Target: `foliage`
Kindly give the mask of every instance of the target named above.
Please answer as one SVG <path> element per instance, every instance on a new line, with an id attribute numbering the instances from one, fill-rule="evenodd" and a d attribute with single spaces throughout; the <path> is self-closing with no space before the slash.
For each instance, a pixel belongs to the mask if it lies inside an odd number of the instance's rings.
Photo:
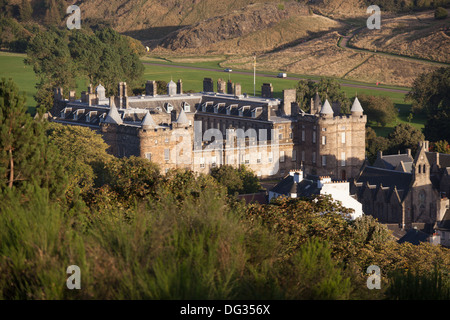
<path id="1" fill-rule="evenodd" d="M 378 151 L 385 151 L 389 148 L 389 144 L 390 142 L 387 138 L 379 136 L 377 136 L 374 130 L 370 127 L 366 127 L 366 155 L 369 162 L 372 163 L 376 160 L 378 153 Z"/>
<path id="2" fill-rule="evenodd" d="M 129 205 L 133 204 L 136 198 L 144 198 L 155 193 L 157 182 L 161 179 L 158 166 L 154 163 L 150 162 L 146 159 L 133 156 L 129 158 L 113 158 L 103 164 L 103 168 L 101 169 L 95 182 L 95 188 L 101 188 L 108 185 L 111 191 L 116 194 L 117 199 L 125 205 Z"/>
<path id="3" fill-rule="evenodd" d="M 157 94 L 159 95 L 163 95 L 167 94 L 167 82 L 163 80 L 158 80 L 156 81 L 157 87 Z"/>
<path id="4" fill-rule="evenodd" d="M 448 89 L 450 86 L 450 67 L 445 68 L 440 68 L 431 72 L 422 74 L 415 79 L 411 90 L 407 96 L 407 100 L 413 101 L 414 110 L 422 111 L 430 117 L 440 111 L 447 111 L 450 107 L 450 92 Z"/>
<path id="5" fill-rule="evenodd" d="M 55 87 L 62 87 L 66 92 L 75 86 L 74 80 L 76 76 L 88 78 L 91 83 L 104 85 L 107 94 L 111 95 L 115 93 L 117 82 L 126 81 L 131 87 L 140 82 L 143 74 L 144 68 L 136 52 L 139 52 L 139 47 L 128 37 L 123 36 L 109 28 L 101 29 L 93 32 L 87 28 L 79 30 L 75 29 L 70 31 L 51 28 L 45 31 L 36 32 L 28 46 L 26 63 L 32 65 L 40 80 L 36 100 L 48 110 L 48 101 L 51 90 Z"/>
<path id="6" fill-rule="evenodd" d="M 315 238 L 306 241 L 288 263 L 284 264 L 280 271 L 288 276 L 280 276 L 281 283 L 281 287 L 287 292 L 289 297 L 293 299 L 323 299 L 327 300 L 348 299 L 351 291 L 351 285 L 350 278 L 345 276 L 343 269 L 332 257 L 332 251 L 327 242 L 320 241 Z M 294 282 L 286 283 L 282 282 L 288 279 Z"/>
<path id="7" fill-rule="evenodd" d="M 25 102 L 26 98 L 24 93 L 19 93 L 19 89 L 12 80 L 1 79 L 0 84 L 0 190 L 7 188 L 13 188 L 17 189 L 21 192 L 26 189 L 28 184 L 35 184 L 49 189 L 52 195 L 60 195 L 65 188 L 65 175 L 62 168 L 63 157 L 58 157 L 55 148 L 48 144 L 45 132 L 45 122 L 39 119 L 33 119 L 26 111 Z"/>
<path id="8" fill-rule="evenodd" d="M 445 111 L 440 111 L 433 115 L 429 116 L 425 125 L 423 129 L 423 132 L 428 141 L 433 141 L 445 140 L 450 141 L 450 126 L 448 125 L 450 122 L 450 109 Z"/>
<path id="9" fill-rule="evenodd" d="M 101 136 L 89 128 L 76 126 L 67 126 L 52 122 L 47 129 L 47 134 L 49 138 L 49 142 L 57 148 L 60 154 L 66 155 L 66 160 L 64 164 L 64 169 L 69 179 L 68 186 L 66 193 L 67 197 L 72 197 L 77 188 L 83 194 L 89 191 L 93 186 L 99 170 L 104 164 L 112 159 L 112 156 L 106 153 L 108 146 L 104 141 Z"/>
<path id="10" fill-rule="evenodd" d="M 450 254 L 448 249 L 425 243 L 416 246 L 408 243 L 399 244 L 393 239 L 389 230 L 368 215 L 350 221 L 349 210 L 328 196 L 299 199 L 278 199 L 267 205 L 246 205 L 226 196 L 229 190 L 210 175 L 197 174 L 189 170 L 170 170 L 164 177 L 157 166 L 144 158 L 115 158 L 106 154 L 106 146 L 99 136 L 88 129 L 48 124 L 38 115 L 35 121 L 24 110 L 24 95 L 19 93 L 13 82 L 0 81 L 0 171 L 3 180 L 0 195 L 0 299 L 279 299 L 393 299 L 422 298 L 421 292 L 429 292 L 432 297 L 448 297 L 448 273 L 450 269 Z M 13 181 L 13 188 L 8 187 L 10 145 L 20 137 L 20 142 L 13 150 L 14 160 L 21 159 L 13 168 L 33 177 L 28 181 Z M 367 266 L 376 264 L 382 269 L 383 289 L 369 292 L 365 284 Z M 83 290 L 68 290 L 66 268 L 74 264 L 81 268 Z M 248 174 L 251 183 L 255 176 L 243 167 L 231 173 L 241 178 Z M 61 168 L 69 175 L 69 201 L 65 201 L 65 177 Z M 415 271 L 412 283 L 404 283 L 405 275 L 410 270 Z M 222 180 L 232 186 L 236 186 L 235 181 Z M 413 295 L 405 295 L 406 290 L 417 293 Z"/>
<path id="11" fill-rule="evenodd" d="M 14 19 L 7 17 L 0 17 L 0 47 L 8 49 L 15 52 L 25 52 L 29 41 L 31 37 L 32 33 L 33 27 L 28 27 L 23 26 Z"/>
<path id="12" fill-rule="evenodd" d="M 395 271 L 391 277 L 391 283 L 387 292 L 388 299 L 403 300 L 450 300 L 450 279 L 448 275 L 436 269 L 431 272 L 422 273 L 407 271 Z"/>
<path id="13" fill-rule="evenodd" d="M 229 165 L 223 165 L 225 166 L 216 167 L 211 170 L 211 176 L 215 178 L 218 182 L 227 188 L 229 195 L 240 194 L 246 194 L 259 192 L 258 191 L 262 188 L 257 177 L 252 170 L 248 168 L 244 165 L 239 166 L 239 168 L 235 168 Z"/>
<path id="14" fill-rule="evenodd" d="M 345 94 L 341 89 L 339 82 L 333 79 L 321 78 L 319 82 L 316 83 L 311 80 L 300 80 L 297 85 L 297 101 L 301 109 L 306 112 L 310 112 L 310 103 L 312 98 L 318 93 L 322 100 L 328 99 L 329 103 L 337 102 L 340 104 L 342 113 L 350 113 L 351 100 L 347 98 Z"/>
<path id="15" fill-rule="evenodd" d="M 448 14 L 447 10 L 446 9 L 442 7 L 439 7 L 435 9 L 434 15 L 435 19 L 443 19 L 447 18 Z"/>
<path id="16" fill-rule="evenodd" d="M 388 135 L 388 139 L 390 143 L 390 145 L 388 149 L 388 153 L 396 153 L 399 151 L 403 151 L 407 149 L 411 149 L 413 155 L 414 155 L 418 147 L 418 142 L 425 140 L 425 138 L 421 131 L 406 123 L 403 123 L 396 126 L 392 132 Z"/>
<path id="17" fill-rule="evenodd" d="M 398 112 L 390 98 L 382 96 L 376 96 L 360 95 L 358 98 L 369 121 L 375 122 L 377 124 L 383 127 L 392 122 L 397 118 Z"/>
<path id="18" fill-rule="evenodd" d="M 447 140 L 440 140 L 436 142 L 431 144 L 431 148 L 433 152 L 443 153 L 446 154 L 450 154 L 450 146 Z"/>

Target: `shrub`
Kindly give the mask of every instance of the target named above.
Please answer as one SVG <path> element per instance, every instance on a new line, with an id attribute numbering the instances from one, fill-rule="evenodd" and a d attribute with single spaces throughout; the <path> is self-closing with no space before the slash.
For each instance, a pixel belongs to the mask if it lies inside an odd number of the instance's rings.
<path id="1" fill-rule="evenodd" d="M 435 19 L 443 19 L 447 18 L 448 14 L 447 10 L 446 9 L 442 7 L 439 7 L 435 9 L 434 15 Z"/>

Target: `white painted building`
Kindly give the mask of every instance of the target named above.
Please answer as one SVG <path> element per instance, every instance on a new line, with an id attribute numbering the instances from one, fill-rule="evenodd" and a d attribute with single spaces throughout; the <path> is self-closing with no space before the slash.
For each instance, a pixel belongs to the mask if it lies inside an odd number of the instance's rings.
<path id="1" fill-rule="evenodd" d="M 308 175 L 304 176 L 303 170 L 292 170 L 285 178 L 272 189 L 269 192 L 269 200 L 282 196 L 294 198 L 301 197 L 312 197 L 315 195 L 330 195 L 334 201 L 340 201 L 343 206 L 350 209 L 355 211 L 351 214 L 352 220 L 363 215 L 362 204 L 350 195 L 350 186 L 348 181 L 332 181 L 330 177 L 324 176 L 316 176 Z"/>

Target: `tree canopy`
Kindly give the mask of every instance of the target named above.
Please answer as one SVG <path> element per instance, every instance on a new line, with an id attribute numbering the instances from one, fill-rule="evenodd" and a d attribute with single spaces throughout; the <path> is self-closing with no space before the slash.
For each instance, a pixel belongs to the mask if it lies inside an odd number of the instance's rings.
<path id="1" fill-rule="evenodd" d="M 118 82 L 123 81 L 129 83 L 130 87 L 141 82 L 144 68 L 139 59 L 136 43 L 129 38 L 121 35 L 110 28 L 100 29 L 94 32 L 88 28 L 68 30 L 62 30 L 55 28 L 50 28 L 49 30 L 37 32 L 32 38 L 28 46 L 26 63 L 31 64 L 40 81 L 37 86 L 38 90 L 36 97 L 39 106 L 50 109 L 54 87 L 62 87 L 65 93 L 75 86 L 75 79 L 86 77 L 93 85 L 102 84 L 105 88 L 108 95 L 114 94 Z"/>
<path id="2" fill-rule="evenodd" d="M 367 115 L 368 121 L 372 122 L 383 127 L 392 122 L 397 118 L 398 112 L 390 98 L 384 96 L 380 96 L 360 95 L 358 98 L 363 108 L 365 114 Z"/>
<path id="3" fill-rule="evenodd" d="M 300 80 L 297 85 L 296 92 L 297 90 L 297 102 L 302 110 L 306 112 L 310 112 L 311 100 L 318 93 L 321 98 L 323 103 L 326 98 L 330 103 L 337 102 L 340 104 L 342 113 L 349 113 L 350 111 L 351 102 L 349 98 L 347 98 L 345 94 L 341 89 L 339 82 L 333 79 L 321 78 L 319 82 L 314 82 L 311 80 Z"/>

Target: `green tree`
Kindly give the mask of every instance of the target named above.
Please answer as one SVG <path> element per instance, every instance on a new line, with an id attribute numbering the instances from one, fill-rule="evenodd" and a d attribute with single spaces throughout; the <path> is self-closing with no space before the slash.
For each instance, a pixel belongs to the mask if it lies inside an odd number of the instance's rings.
<path id="1" fill-rule="evenodd" d="M 370 163 L 372 163 L 376 160 L 378 152 L 379 151 L 386 151 L 389 147 L 389 141 L 386 137 L 377 136 L 375 131 L 370 127 L 366 127 L 366 156 Z"/>
<path id="2" fill-rule="evenodd" d="M 28 22 L 31 20 L 33 12 L 33 9 L 31 5 L 31 1 L 27 0 L 22 0 L 19 10 L 20 20 L 23 22 Z"/>
<path id="3" fill-rule="evenodd" d="M 381 96 L 376 96 L 362 95 L 358 97 L 358 98 L 364 110 L 364 112 L 367 116 L 368 120 L 374 122 L 379 125 L 383 126 L 383 127 L 392 122 L 396 119 L 398 113 L 391 99 L 387 97 Z"/>
<path id="4" fill-rule="evenodd" d="M 105 67 L 102 63 L 102 57 L 104 48 L 104 44 L 98 39 L 92 31 L 86 28 L 83 28 L 79 30 L 73 29 L 75 30 L 70 31 L 69 38 L 69 46 L 70 54 L 76 64 L 76 71 L 79 76 L 87 76 L 90 82 L 91 83 L 96 84 L 104 81 L 100 68 Z"/>
<path id="5" fill-rule="evenodd" d="M 310 80 L 300 80 L 297 85 L 297 101 L 302 110 L 306 111 L 310 111 L 310 103 L 312 97 L 313 99 L 316 93 L 318 92 L 323 101 L 326 97 L 330 103 L 334 102 L 338 102 L 340 104 L 342 113 L 350 113 L 351 100 L 346 97 L 344 92 L 341 89 L 339 82 L 333 79 L 321 78 L 319 82 L 316 83 Z"/>
<path id="6" fill-rule="evenodd" d="M 95 181 L 96 189 L 92 190 L 95 194 L 98 189 L 108 186 L 112 192 L 114 192 L 116 197 L 124 206 L 128 206 L 134 203 L 135 199 L 141 199 L 155 194 L 157 184 L 161 179 L 159 167 L 146 159 L 133 156 L 129 158 L 111 158 L 111 160 L 104 163 L 103 169 L 99 171 L 98 177 Z"/>
<path id="7" fill-rule="evenodd" d="M 27 57 L 24 62 L 33 66 L 33 70 L 37 75 L 39 79 L 37 86 L 36 100 L 40 106 L 48 110 L 51 106 L 53 89 L 57 87 L 62 87 L 66 93 L 69 88 L 75 87 L 75 65 L 69 50 L 67 32 L 53 28 L 49 30 L 37 32 L 32 39 L 27 48 Z"/>
<path id="8" fill-rule="evenodd" d="M 443 19 L 447 18 L 448 14 L 447 10 L 446 9 L 442 7 L 439 7 L 435 9 L 434 15 L 435 19 Z"/>
<path id="9" fill-rule="evenodd" d="M 61 15 L 56 1 L 54 0 L 48 0 L 47 3 L 47 9 L 46 11 L 44 20 L 46 25 L 49 26 L 54 25 L 58 25 L 61 21 Z"/>
<path id="10" fill-rule="evenodd" d="M 447 89 L 450 87 L 450 67 L 440 68 L 431 72 L 422 74 L 415 79 L 411 91 L 406 95 L 406 100 L 413 102 L 413 107 L 416 112 L 423 111 L 426 115 L 431 116 L 435 114 L 439 111 L 445 111 L 450 109 L 450 90 Z"/>
<path id="11" fill-rule="evenodd" d="M 26 111 L 25 100 L 26 102 L 25 94 L 21 93 L 15 83 L 11 80 L 7 81 L 3 78 L 0 83 L 0 189 L 8 188 L 10 189 L 14 188 L 22 192 L 30 185 L 36 184 L 41 187 L 47 188 L 52 196 L 61 196 L 66 187 L 66 178 L 62 168 L 62 160 L 57 155 L 55 148 L 48 144 L 47 138 L 45 134 L 45 122 L 38 119 L 34 120 Z"/>
<path id="12" fill-rule="evenodd" d="M 450 119 L 450 110 L 445 111 L 440 111 L 433 115 L 430 115 L 427 120 L 423 129 L 423 132 L 428 141 L 434 141 L 445 140 L 450 141 L 450 125 L 449 127 Z"/>
<path id="13" fill-rule="evenodd" d="M 388 139 L 390 143 L 388 151 L 390 153 L 396 153 L 399 151 L 403 151 L 409 148 L 414 155 L 418 147 L 418 142 L 425 140 L 425 137 L 421 131 L 408 124 L 403 123 L 396 126 L 392 132 L 388 135 Z"/>
<path id="14" fill-rule="evenodd" d="M 47 132 L 48 137 L 51 144 L 57 147 L 60 154 L 65 155 L 66 159 L 64 163 L 64 168 L 68 178 L 67 196 L 72 198 L 77 188 L 80 190 L 81 194 L 85 194 L 94 186 L 94 182 L 99 172 L 106 162 L 110 161 L 113 157 L 106 152 L 108 146 L 104 141 L 102 137 L 89 128 L 76 126 L 68 126 L 56 123 L 50 123 Z"/>
<path id="15" fill-rule="evenodd" d="M 228 165 L 217 167 L 212 169 L 210 174 L 222 185 L 226 187 L 229 195 L 233 195 L 237 193 L 242 194 L 255 193 L 259 191 L 261 187 L 258 179 L 254 172 L 247 168 L 246 166 L 242 165 L 238 168 Z"/>
<path id="16" fill-rule="evenodd" d="M 442 153 L 446 154 L 450 154 L 450 146 L 447 140 L 440 140 L 432 144 L 432 148 L 434 152 Z"/>

